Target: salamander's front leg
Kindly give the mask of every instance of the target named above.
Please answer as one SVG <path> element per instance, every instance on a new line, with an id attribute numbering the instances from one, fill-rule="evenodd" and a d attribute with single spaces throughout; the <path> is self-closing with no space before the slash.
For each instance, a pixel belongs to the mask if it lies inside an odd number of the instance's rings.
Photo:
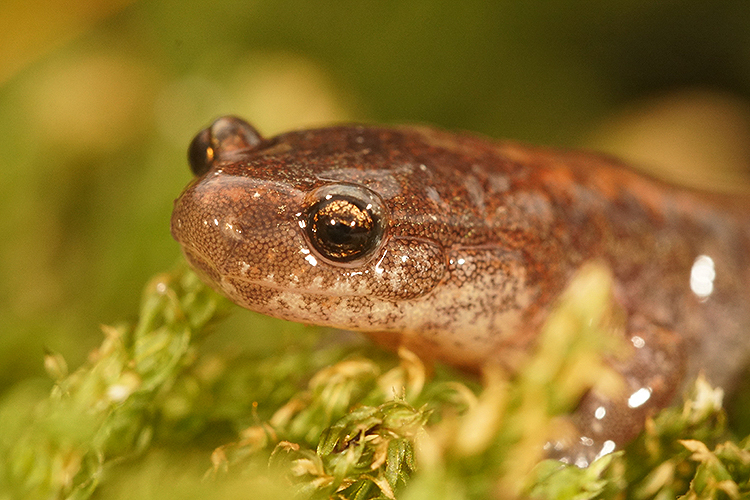
<path id="1" fill-rule="evenodd" d="M 580 434 L 575 442 L 556 441 L 549 444 L 549 455 L 584 468 L 599 456 L 606 454 L 625 445 L 641 431 L 647 418 L 671 403 L 681 384 L 685 367 L 684 352 L 680 336 L 674 332 L 656 325 L 639 315 L 631 315 L 628 321 L 628 339 L 633 345 L 633 354 L 625 358 L 611 361 L 613 368 L 622 375 L 624 383 L 622 391 L 615 395 L 604 395 L 593 390 L 585 395 L 572 418 Z"/>

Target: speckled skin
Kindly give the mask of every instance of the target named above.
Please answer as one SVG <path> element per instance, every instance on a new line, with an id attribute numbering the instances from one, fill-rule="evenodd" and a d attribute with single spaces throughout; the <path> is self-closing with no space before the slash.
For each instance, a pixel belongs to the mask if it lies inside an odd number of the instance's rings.
<path id="1" fill-rule="evenodd" d="M 625 376 L 630 393 L 646 386 L 652 393 L 647 403 L 633 410 L 624 400 L 607 400 L 591 394 L 576 417 L 583 434 L 592 439 L 581 455 L 591 459 L 607 439 L 622 444 L 640 429 L 647 413 L 668 403 L 685 378 L 705 369 L 712 383 L 728 386 L 749 357 L 750 339 L 750 210 L 701 194 L 684 191 L 633 173 L 615 160 L 587 153 L 550 150 L 421 128 L 337 127 L 286 133 L 268 140 L 257 136 L 250 146 L 222 139 L 216 142 L 210 169 L 191 183 L 175 203 L 171 230 L 192 266 L 214 287 L 245 308 L 286 319 L 366 332 L 385 343 L 405 345 L 420 355 L 474 370 L 489 361 L 512 367 L 518 353 L 528 349 L 553 304 L 583 263 L 595 259 L 604 260 L 614 272 L 617 300 L 628 315 L 628 338 L 639 336 L 646 344 L 616 366 Z M 299 220 L 314 188 L 341 182 L 364 185 L 379 195 L 387 215 L 387 230 L 380 249 L 371 258 L 355 266 L 334 264 L 319 256 L 306 240 Z M 695 296 L 690 287 L 691 269 L 699 255 L 711 256 L 715 264 L 714 292 L 706 299 Z M 593 417 L 593 409 L 603 405 L 609 410 L 604 421 Z"/>

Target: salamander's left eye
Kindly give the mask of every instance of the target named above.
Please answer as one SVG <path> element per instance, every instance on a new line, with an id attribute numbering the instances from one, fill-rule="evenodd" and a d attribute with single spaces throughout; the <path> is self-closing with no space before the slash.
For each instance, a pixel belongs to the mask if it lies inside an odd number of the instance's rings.
<path id="1" fill-rule="evenodd" d="M 209 170 L 214 160 L 214 150 L 211 144 L 211 138 L 210 129 L 204 129 L 197 134 L 191 142 L 188 151 L 188 160 L 192 173 L 196 176 L 200 176 Z"/>
<path id="2" fill-rule="evenodd" d="M 335 263 L 358 264 L 375 253 L 379 248 L 385 232 L 386 221 L 380 201 L 372 192 L 363 187 L 351 185 L 330 185 L 313 192 L 311 203 L 304 216 L 304 225 L 307 239 L 314 249 L 324 258 Z"/>

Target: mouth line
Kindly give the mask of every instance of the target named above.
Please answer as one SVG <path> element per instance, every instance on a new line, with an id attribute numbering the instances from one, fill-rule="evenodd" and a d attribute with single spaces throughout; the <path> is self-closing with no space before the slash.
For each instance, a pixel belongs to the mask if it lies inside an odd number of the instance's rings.
<path id="1" fill-rule="evenodd" d="M 365 293 L 358 294 L 352 293 L 339 293 L 325 290 L 315 291 L 308 289 L 291 287 L 277 284 L 275 283 L 251 279 L 239 276 L 229 276 L 229 278 L 266 289 L 279 292 L 285 292 L 297 294 L 303 296 L 330 297 L 348 298 L 369 296 L 373 294 Z M 222 274 L 222 278 L 223 280 L 226 276 Z"/>
<path id="2" fill-rule="evenodd" d="M 221 272 L 213 260 L 209 259 L 201 252 L 191 245 L 185 244 L 184 248 L 188 250 L 193 255 L 200 259 L 204 263 L 212 268 L 216 276 L 219 276 L 221 281 L 229 279 L 236 280 L 241 282 L 277 292 L 286 292 L 312 296 L 349 298 L 354 297 L 363 297 L 372 295 L 372 293 L 365 292 L 361 293 L 342 293 L 331 291 L 330 288 L 319 291 L 314 291 L 307 289 L 292 287 L 278 284 L 273 282 L 250 278 L 243 276 Z M 228 260 L 230 255 L 224 261 Z M 221 283 L 216 284 L 221 285 Z"/>

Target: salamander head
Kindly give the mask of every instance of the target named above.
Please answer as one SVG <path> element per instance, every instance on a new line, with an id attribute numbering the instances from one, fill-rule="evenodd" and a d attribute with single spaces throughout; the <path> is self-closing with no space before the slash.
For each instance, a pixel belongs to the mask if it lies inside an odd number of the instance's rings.
<path id="1" fill-rule="evenodd" d="M 404 132 L 360 127 L 341 127 L 291 133 L 265 140 L 253 127 L 236 117 L 223 117 L 197 135 L 189 149 L 190 165 L 196 177 L 176 201 L 170 228 L 191 265 L 209 284 L 243 307 L 285 319 L 357 330 L 390 330 L 403 328 L 404 304 L 428 295 L 446 276 L 446 259 L 441 244 L 416 232 L 408 215 L 425 203 L 412 187 L 425 173 L 409 162 L 392 158 L 393 142 L 409 141 Z"/>

